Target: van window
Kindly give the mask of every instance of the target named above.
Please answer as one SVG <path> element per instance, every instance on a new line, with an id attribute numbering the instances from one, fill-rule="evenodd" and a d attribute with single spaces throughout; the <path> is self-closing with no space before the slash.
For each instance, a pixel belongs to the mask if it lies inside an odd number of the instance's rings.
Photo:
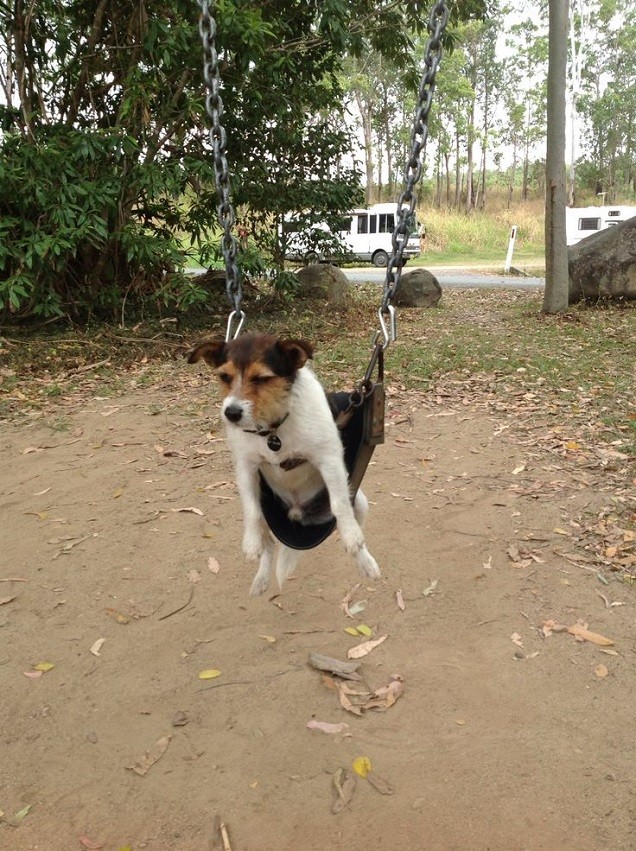
<path id="1" fill-rule="evenodd" d="M 357 234 L 364 234 L 368 233 L 368 218 L 367 214 L 358 215 Z"/>
<path id="2" fill-rule="evenodd" d="M 394 214 L 379 214 L 379 233 L 392 233 L 394 229 L 395 223 L 395 218 Z"/>
<path id="3" fill-rule="evenodd" d="M 579 231 L 592 231 L 599 230 L 601 226 L 600 218 L 592 217 L 587 218 L 583 218 L 579 219 L 578 226 Z"/>
<path id="4" fill-rule="evenodd" d="M 375 214 L 369 216 L 369 233 L 373 234 L 377 232 L 377 217 Z"/>
<path id="5" fill-rule="evenodd" d="M 352 217 L 347 217 L 342 219 L 339 223 L 338 228 L 339 231 L 342 232 L 350 233 L 351 229 L 352 221 Z"/>

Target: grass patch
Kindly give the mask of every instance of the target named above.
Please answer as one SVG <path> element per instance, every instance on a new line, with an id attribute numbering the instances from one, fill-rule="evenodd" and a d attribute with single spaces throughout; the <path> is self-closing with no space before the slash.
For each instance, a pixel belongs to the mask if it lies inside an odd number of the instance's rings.
<path id="1" fill-rule="evenodd" d="M 398 339 L 386 352 L 386 371 L 389 383 L 408 389 L 432 391 L 441 380 L 452 380 L 460 390 L 478 377 L 490 395 L 504 399 L 511 393 L 530 394 L 538 399 L 566 401 L 578 416 L 587 410 L 606 426 L 609 438 L 625 440 L 632 448 L 636 439 L 636 403 L 634 395 L 636 352 L 636 305 L 601 307 L 577 306 L 561 317 L 541 316 L 541 295 L 513 290 L 446 290 L 438 308 L 429 310 L 406 309 L 398 310 Z M 87 333 L 39 335 L 17 332 L 0 342 L 0 409 L 4 417 L 61 404 L 69 397 L 97 387 L 100 396 L 118 392 L 125 386 L 136 389 L 154 386 L 174 358 L 182 356 L 200 337 L 224 334 L 226 315 L 208 318 L 205 329 L 193 327 L 167 333 L 159 325 L 140 325 L 131 333 L 101 327 Z M 378 324 L 379 287 L 369 285 L 357 287 L 348 310 L 336 311 L 319 304 L 296 304 L 275 308 L 253 301 L 246 303 L 248 328 L 310 339 L 316 348 L 315 368 L 327 386 L 351 388 L 362 378 L 368 361 L 372 335 Z M 107 364 L 86 369 L 107 359 Z"/>

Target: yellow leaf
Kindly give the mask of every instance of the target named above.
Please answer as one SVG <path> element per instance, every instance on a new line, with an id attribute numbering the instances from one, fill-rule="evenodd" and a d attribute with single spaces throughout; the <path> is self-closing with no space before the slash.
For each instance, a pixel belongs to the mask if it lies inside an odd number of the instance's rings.
<path id="1" fill-rule="evenodd" d="M 344 630 L 347 634 L 358 637 L 360 633 L 359 633 L 357 628 L 352 626 L 351 626 L 344 628 Z"/>
<path id="2" fill-rule="evenodd" d="M 221 671 L 216 669 L 208 669 L 200 672 L 198 678 L 203 680 L 216 678 L 221 675 Z"/>
<path id="3" fill-rule="evenodd" d="M 373 635 L 373 630 L 365 624 L 361 624 L 357 626 L 358 632 L 363 635 L 369 638 Z"/>
<path id="4" fill-rule="evenodd" d="M 575 441 L 569 441 L 565 443 L 565 447 L 566 449 L 571 451 L 575 451 L 581 448 L 579 443 Z"/>
<path id="5" fill-rule="evenodd" d="M 352 762 L 352 767 L 355 773 L 364 778 L 370 773 L 371 769 L 371 763 L 370 758 L 363 756 L 357 758 Z"/>
<path id="6" fill-rule="evenodd" d="M 123 493 L 123 489 L 120 488 L 113 492 L 113 498 L 116 499 L 120 497 Z"/>
<path id="7" fill-rule="evenodd" d="M 54 668 L 54 664 L 49 662 L 42 662 L 33 666 L 34 670 L 45 672 L 47 672 Z"/>
<path id="8" fill-rule="evenodd" d="M 274 643 L 276 642 L 276 638 L 272 636 L 268 635 L 260 635 L 259 637 L 269 643 Z"/>

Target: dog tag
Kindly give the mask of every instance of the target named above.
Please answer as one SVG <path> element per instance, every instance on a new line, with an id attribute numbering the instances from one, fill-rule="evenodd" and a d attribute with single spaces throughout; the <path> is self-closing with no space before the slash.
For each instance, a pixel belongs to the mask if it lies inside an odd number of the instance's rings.
<path id="1" fill-rule="evenodd" d="M 267 439 L 267 445 L 270 450 L 274 452 L 278 452 L 282 447 L 282 443 L 279 437 L 275 433 L 270 435 Z"/>

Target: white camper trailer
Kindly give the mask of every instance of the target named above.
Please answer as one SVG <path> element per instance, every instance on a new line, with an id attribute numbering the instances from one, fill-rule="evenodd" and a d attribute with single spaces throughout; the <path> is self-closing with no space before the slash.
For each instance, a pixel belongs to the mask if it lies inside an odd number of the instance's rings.
<path id="1" fill-rule="evenodd" d="M 636 207 L 626 206 L 590 206 L 577 208 L 566 208 L 566 233 L 568 245 L 574 245 L 586 237 L 594 233 L 614 226 L 636 215 Z"/>
<path id="2" fill-rule="evenodd" d="M 395 225 L 397 205 L 388 203 L 374 205 L 368 208 L 354 210 L 344 216 L 337 235 L 350 253 L 360 260 L 372 262 L 376 267 L 386 267 L 392 252 L 392 235 Z M 287 247 L 286 258 L 293 260 L 323 260 L 328 258 L 320 253 L 303 251 L 305 241 L 301 233 L 292 234 Z M 403 257 L 405 261 L 420 256 L 420 242 L 418 234 L 418 224 L 413 216 L 409 238 L 404 248 Z M 323 224 L 315 226 L 320 230 L 327 232 L 327 226 Z M 288 221 L 293 221 L 291 214 Z"/>

